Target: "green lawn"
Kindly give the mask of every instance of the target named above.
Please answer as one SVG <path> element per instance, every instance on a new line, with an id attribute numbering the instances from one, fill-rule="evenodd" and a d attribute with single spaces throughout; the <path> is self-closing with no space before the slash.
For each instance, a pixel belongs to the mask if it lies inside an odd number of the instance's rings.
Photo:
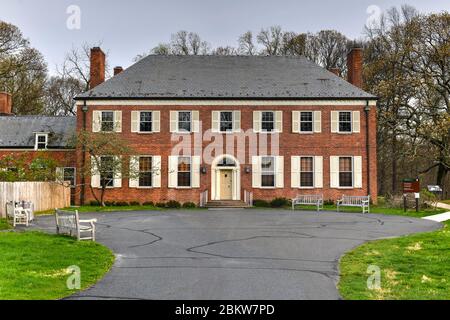
<path id="1" fill-rule="evenodd" d="M 450 200 L 442 200 L 444 201 L 439 201 L 446 204 L 449 204 L 450 206 Z"/>
<path id="2" fill-rule="evenodd" d="M 17 233 L 13 232 L 2 232 L 0 236 L 0 300 L 27 299 L 25 300 L 58 299 L 73 294 L 78 290 L 69 290 L 66 285 L 68 277 L 67 268 L 74 265 L 78 266 L 81 271 L 81 289 L 85 289 L 94 284 L 110 269 L 114 260 L 112 252 L 104 246 L 94 242 L 79 242 L 69 237 L 50 235 L 38 232 Z"/>
<path id="3" fill-rule="evenodd" d="M 5 230 L 10 229 L 10 225 L 8 223 L 6 219 L 0 219 L 0 230 Z"/>
<path id="4" fill-rule="evenodd" d="M 400 299 L 404 300 L 409 299 L 427 300 L 432 299 L 450 299 L 450 221 L 446 221 L 443 229 L 438 231 L 413 235 L 394 239 L 380 240 L 367 243 L 346 254 L 341 260 L 340 265 L 341 278 L 338 287 L 342 296 L 346 299 L 358 300 L 363 299 Z M 381 288 L 377 290 L 368 290 L 366 284 L 369 274 L 366 273 L 369 265 L 379 266 L 381 271 Z"/>
<path id="5" fill-rule="evenodd" d="M 395 215 L 415 217 L 423 217 L 436 214 L 442 213 L 447 210 L 441 209 L 423 209 L 418 212 L 411 209 L 404 212 L 404 210 L 399 208 L 389 208 L 382 206 L 376 206 L 372 205 L 370 208 L 370 213 L 375 213 L 391 215 Z M 360 213 L 362 212 L 361 208 L 355 207 L 342 207 L 341 210 L 343 212 Z M 296 210 L 316 210 L 316 207 L 312 206 L 296 206 Z M 336 206 L 332 205 L 325 205 L 324 208 L 325 211 L 337 211 Z"/>
<path id="6" fill-rule="evenodd" d="M 162 209 L 154 206 L 109 206 L 105 207 L 99 206 L 81 206 L 79 207 L 71 207 L 62 209 L 62 210 L 73 211 L 77 210 L 80 212 L 106 212 L 127 211 L 155 211 L 160 210 Z M 36 212 L 35 215 L 41 215 L 54 214 L 55 210 L 50 210 L 46 211 Z"/>

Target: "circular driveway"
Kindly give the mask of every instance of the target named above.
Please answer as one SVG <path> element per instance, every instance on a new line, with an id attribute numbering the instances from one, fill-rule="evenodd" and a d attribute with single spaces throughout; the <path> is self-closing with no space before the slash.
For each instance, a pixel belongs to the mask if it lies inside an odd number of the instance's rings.
<path id="1" fill-rule="evenodd" d="M 405 217 L 365 214 L 336 213 L 326 212 L 319 213 L 302 211 L 249 209 L 251 210 L 190 210 L 83 214 L 82 219 L 93 217 L 98 219 L 97 241 L 111 248 L 116 255 L 116 261 L 111 271 L 95 286 L 70 298 L 75 299 L 275 299 L 340 299 L 336 287 L 338 276 L 338 260 L 344 253 L 366 241 L 438 229 L 440 224 L 430 221 Z M 54 231 L 53 217 L 40 217 L 36 223 L 38 228 Z"/>

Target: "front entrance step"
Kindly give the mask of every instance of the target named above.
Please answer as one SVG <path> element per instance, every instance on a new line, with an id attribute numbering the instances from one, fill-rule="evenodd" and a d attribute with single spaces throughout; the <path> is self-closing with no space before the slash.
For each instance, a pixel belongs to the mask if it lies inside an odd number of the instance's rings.
<path id="1" fill-rule="evenodd" d="M 225 200 L 221 201 L 211 201 L 206 204 L 206 208 L 246 208 L 250 207 L 243 201 Z"/>

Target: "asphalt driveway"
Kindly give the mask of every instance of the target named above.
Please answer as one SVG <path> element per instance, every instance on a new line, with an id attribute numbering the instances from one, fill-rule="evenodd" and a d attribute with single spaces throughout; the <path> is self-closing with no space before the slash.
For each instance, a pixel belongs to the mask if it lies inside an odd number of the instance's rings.
<path id="1" fill-rule="evenodd" d="M 338 279 L 338 260 L 344 253 L 366 241 L 370 240 L 439 229 L 441 224 L 430 221 L 404 217 L 326 212 L 322 213 L 282 210 L 252 210 L 223 210 L 211 211 L 201 210 L 146 212 L 128 212 L 85 214 L 82 218 L 93 217 L 98 219 L 97 240 L 114 251 L 117 258 L 112 270 L 95 286 L 70 298 L 72 299 L 340 299 L 336 286 Z M 38 228 L 54 231 L 53 217 L 40 217 L 37 221 Z"/>

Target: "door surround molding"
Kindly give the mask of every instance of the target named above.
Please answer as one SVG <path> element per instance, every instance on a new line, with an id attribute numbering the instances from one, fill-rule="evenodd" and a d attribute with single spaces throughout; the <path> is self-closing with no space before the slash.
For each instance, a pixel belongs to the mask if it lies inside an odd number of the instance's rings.
<path id="1" fill-rule="evenodd" d="M 220 187 L 220 171 L 225 170 L 232 171 L 232 200 L 241 200 L 240 184 L 241 185 L 240 167 L 240 163 L 234 156 L 227 154 L 223 154 L 216 157 L 212 163 L 211 168 L 211 200 L 221 200 Z M 228 158 L 234 161 L 235 166 L 217 166 L 224 158 Z"/>

